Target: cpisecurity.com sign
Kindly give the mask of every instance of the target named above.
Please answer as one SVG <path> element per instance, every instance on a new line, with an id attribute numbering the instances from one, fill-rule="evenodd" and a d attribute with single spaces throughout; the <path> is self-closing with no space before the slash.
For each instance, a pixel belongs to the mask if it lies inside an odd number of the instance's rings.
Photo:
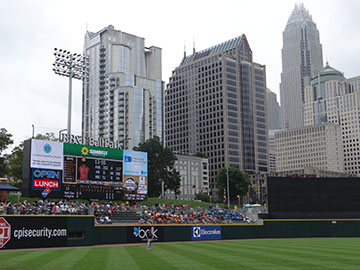
<path id="1" fill-rule="evenodd" d="M 221 226 L 192 226 L 192 240 L 221 240 Z"/>
<path id="2" fill-rule="evenodd" d="M 21 216 L 12 215 L 10 216 L 4 216 L 0 217 L 0 249 L 36 248 L 39 247 L 58 247 L 67 245 L 68 232 L 67 225 L 67 218 L 55 216 L 39 216 L 36 218 L 31 217 L 31 215 Z"/>

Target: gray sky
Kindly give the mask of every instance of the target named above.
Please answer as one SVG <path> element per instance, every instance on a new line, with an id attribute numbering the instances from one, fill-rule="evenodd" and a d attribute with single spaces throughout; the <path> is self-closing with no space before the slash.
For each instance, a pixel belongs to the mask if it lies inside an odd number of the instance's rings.
<path id="1" fill-rule="evenodd" d="M 256 63 L 267 65 L 267 87 L 279 95 L 279 88 L 281 68 L 282 33 L 297 0 L 227 0 L 217 1 L 213 0 L 153 1 L 131 0 L 103 1 L 33 0 L 2 1 L 0 13 L 0 70 L 1 82 L 0 128 L 5 128 L 12 134 L 16 145 L 32 136 L 32 124 L 36 133 L 54 132 L 56 134 L 67 126 L 68 79 L 54 74 L 52 70 L 54 59 L 53 51 L 55 47 L 81 53 L 83 49 L 84 37 L 86 26 L 89 31 L 96 32 L 111 24 L 118 30 L 144 37 L 146 46 L 157 46 L 163 48 L 163 80 L 167 83 L 173 69 L 180 64 L 183 54 L 185 41 L 187 54 L 191 54 L 194 40 L 197 52 L 243 34 L 247 36 Z M 347 78 L 360 75 L 360 19 L 359 14 L 360 0 L 303 0 L 304 5 L 309 11 L 320 32 L 320 41 L 323 47 L 324 64 L 328 60 L 331 66 L 343 72 Z M 72 134 L 81 134 L 81 83 L 73 81 Z"/>

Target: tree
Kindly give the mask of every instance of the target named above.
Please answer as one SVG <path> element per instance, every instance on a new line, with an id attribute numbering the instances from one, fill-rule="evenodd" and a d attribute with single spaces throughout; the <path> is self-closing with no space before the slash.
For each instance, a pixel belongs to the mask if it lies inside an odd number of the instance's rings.
<path id="1" fill-rule="evenodd" d="M 7 149 L 12 143 L 13 145 L 13 140 L 11 139 L 12 135 L 12 134 L 6 132 L 8 131 L 4 128 L 1 128 L 0 131 L 0 155 L 1 155 L 3 151 Z"/>
<path id="2" fill-rule="evenodd" d="M 12 135 L 13 134 L 8 133 L 6 129 L 5 128 L 1 128 L 0 131 L 0 176 L 4 177 L 7 173 L 7 169 L 6 162 L 7 164 L 8 155 L 3 155 L 3 151 L 7 149 L 12 143 L 13 145 L 13 140 L 11 139 Z"/>
<path id="3" fill-rule="evenodd" d="M 8 166 L 8 173 L 9 175 L 17 180 L 21 180 L 22 178 L 23 157 L 23 149 L 24 145 L 25 144 L 21 143 L 19 145 L 14 148 L 9 156 L 8 161 L 7 168 Z"/>
<path id="4" fill-rule="evenodd" d="M 33 138 L 36 139 L 50 141 L 59 141 L 59 139 L 54 136 L 56 135 L 52 132 L 48 132 L 44 134 L 38 134 Z"/>
<path id="5" fill-rule="evenodd" d="M 195 194 L 195 199 L 197 200 L 201 200 L 203 202 L 210 202 L 210 197 L 207 193 L 203 192 L 202 192 Z"/>
<path id="6" fill-rule="evenodd" d="M 174 167 L 176 157 L 170 149 L 166 147 L 164 148 L 160 141 L 159 137 L 154 137 L 141 144 L 140 143 L 138 147 L 134 147 L 134 150 L 148 153 L 148 195 L 151 197 L 158 197 L 161 193 L 161 186 L 162 180 L 164 183 L 164 190 L 170 190 L 174 191 L 176 195 L 180 194 L 179 190 L 180 186 L 181 178 L 179 173 Z"/>
<path id="7" fill-rule="evenodd" d="M 201 152 L 197 152 L 194 156 L 202 158 L 208 158 L 207 155 Z"/>
<path id="8" fill-rule="evenodd" d="M 228 168 L 229 178 L 229 185 L 230 201 L 233 201 L 237 199 L 237 195 L 241 196 L 247 194 L 249 186 L 251 183 L 250 179 L 247 173 L 243 172 L 238 168 L 234 168 L 230 167 Z M 220 170 L 216 176 L 216 186 L 218 189 L 218 194 L 219 198 L 221 198 L 225 195 L 224 190 L 227 191 L 227 168 L 225 167 L 220 169 Z"/>

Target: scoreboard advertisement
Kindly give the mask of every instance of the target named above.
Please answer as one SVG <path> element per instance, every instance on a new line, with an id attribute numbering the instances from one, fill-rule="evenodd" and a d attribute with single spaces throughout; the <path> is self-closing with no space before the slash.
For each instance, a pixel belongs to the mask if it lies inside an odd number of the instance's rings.
<path id="1" fill-rule="evenodd" d="M 30 197 L 77 199 L 128 200 L 144 200 L 147 193 L 147 153 L 113 148 L 109 148 L 61 142 L 55 142 L 32 139 L 24 142 L 23 181 L 23 195 Z"/>

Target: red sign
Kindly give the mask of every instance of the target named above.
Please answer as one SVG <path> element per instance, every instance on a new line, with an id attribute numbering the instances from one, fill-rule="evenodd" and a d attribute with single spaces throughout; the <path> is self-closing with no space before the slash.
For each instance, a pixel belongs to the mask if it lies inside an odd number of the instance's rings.
<path id="1" fill-rule="evenodd" d="M 9 223 L 2 217 L 0 217 L 0 248 L 1 248 L 10 240 L 11 234 L 11 227 Z"/>
<path id="2" fill-rule="evenodd" d="M 33 187 L 36 188 L 43 188 L 58 189 L 59 187 L 59 181 L 55 180 L 43 179 L 34 179 L 33 183 Z"/>

